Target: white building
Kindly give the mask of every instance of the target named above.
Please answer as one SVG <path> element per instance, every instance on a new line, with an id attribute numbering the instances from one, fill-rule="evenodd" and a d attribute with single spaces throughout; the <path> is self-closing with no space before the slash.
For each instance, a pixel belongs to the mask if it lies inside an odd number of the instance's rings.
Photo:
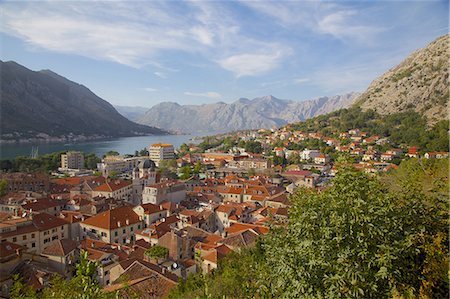
<path id="1" fill-rule="evenodd" d="M 149 148 L 149 158 L 154 161 L 158 166 L 160 162 L 164 160 L 170 160 L 175 158 L 174 148 L 172 144 L 168 144 L 159 143 L 155 144 L 152 144 Z"/>
<path id="2" fill-rule="evenodd" d="M 304 149 L 300 154 L 301 161 L 302 160 L 307 160 L 305 161 L 313 160 L 318 156 L 320 155 L 320 151 L 318 150 L 312 150 Z"/>
<path id="3" fill-rule="evenodd" d="M 142 203 L 144 204 L 151 203 L 157 205 L 161 204 L 164 201 L 175 203 L 179 203 L 186 198 L 186 187 L 184 183 L 179 181 L 165 181 L 162 182 L 145 186 L 142 197 Z"/>
<path id="4" fill-rule="evenodd" d="M 145 186 L 157 183 L 156 170 L 156 164 L 151 160 L 147 159 L 140 162 L 137 167 L 133 170 L 132 177 L 132 184 L 133 182 L 132 190 L 133 194 L 132 195 L 133 204 L 137 205 L 141 204 L 142 200 L 142 194 Z"/>

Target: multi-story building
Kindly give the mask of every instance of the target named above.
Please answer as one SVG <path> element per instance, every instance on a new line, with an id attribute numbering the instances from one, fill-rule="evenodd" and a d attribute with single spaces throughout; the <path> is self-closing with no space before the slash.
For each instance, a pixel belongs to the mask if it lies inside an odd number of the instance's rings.
<path id="1" fill-rule="evenodd" d="M 132 175 L 132 192 L 133 204 L 137 205 L 141 204 L 142 200 L 142 194 L 145 186 L 156 183 L 157 179 L 156 164 L 151 160 L 147 159 L 140 162 L 137 167 L 133 170 Z"/>
<path id="2" fill-rule="evenodd" d="M 125 206 L 110 210 L 109 210 L 91 217 L 81 222 L 80 225 L 82 229 L 82 236 L 95 240 L 99 240 L 106 243 L 125 244 L 133 243 L 135 240 L 135 232 L 139 230 L 143 229 L 143 222 L 141 217 L 129 206 Z"/>
<path id="3" fill-rule="evenodd" d="M 155 144 L 152 144 L 149 148 L 149 158 L 154 161 L 158 166 L 160 162 L 164 160 L 170 160 L 175 158 L 174 148 L 172 144 L 168 144 L 159 143 Z"/>
<path id="4" fill-rule="evenodd" d="M 128 201 L 132 200 L 133 187 L 131 181 L 121 180 L 112 180 L 98 186 L 93 189 L 92 196 L 95 197 L 97 196 L 111 198 Z"/>
<path id="5" fill-rule="evenodd" d="M 2 222 L 0 228 L 0 243 L 9 242 L 27 247 L 28 251 L 40 254 L 52 241 L 64 239 L 69 237 L 69 223 L 61 218 L 45 213 L 40 213 L 32 216 L 32 219 L 28 218 L 19 218 Z"/>
<path id="6" fill-rule="evenodd" d="M 64 169 L 84 169 L 84 156 L 82 152 L 76 151 L 69 151 L 65 154 L 61 154 L 61 168 Z"/>
<path id="7" fill-rule="evenodd" d="M 7 180 L 7 189 L 9 192 L 14 191 L 33 191 L 37 192 L 42 191 L 48 191 L 49 187 L 49 178 L 47 174 L 41 173 L 29 173 L 18 172 L 14 173 L 0 173 L 0 180 Z"/>
<path id="8" fill-rule="evenodd" d="M 146 157 L 134 157 L 126 158 L 122 156 L 106 156 L 102 161 L 102 162 L 97 164 L 98 171 L 101 171 L 103 176 L 107 177 L 113 172 L 119 173 L 130 172 L 138 166 L 142 162 L 149 159 Z"/>
<path id="9" fill-rule="evenodd" d="M 186 187 L 184 183 L 179 181 L 165 181 L 158 183 L 145 186 L 142 197 L 142 204 L 150 203 L 158 205 L 165 201 L 176 203 L 179 203 L 186 198 Z"/>

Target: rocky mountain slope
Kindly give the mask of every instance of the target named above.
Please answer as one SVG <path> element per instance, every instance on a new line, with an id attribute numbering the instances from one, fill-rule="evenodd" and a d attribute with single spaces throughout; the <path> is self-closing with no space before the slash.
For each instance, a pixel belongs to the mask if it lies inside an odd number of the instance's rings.
<path id="1" fill-rule="evenodd" d="M 172 102 L 164 102 L 156 105 L 146 112 L 144 116 L 136 121 L 140 123 L 159 127 L 173 131 L 192 133 L 224 132 L 237 130 L 278 127 L 291 122 L 295 122 L 307 119 L 317 115 L 327 113 L 342 108 L 350 106 L 359 94 L 355 93 L 350 93 L 341 96 L 325 97 L 304 101 L 295 101 L 278 99 L 272 96 L 267 96 L 256 98 L 251 100 L 242 98 L 230 104 L 221 102 L 212 104 L 196 105 L 182 105 Z"/>
<path id="2" fill-rule="evenodd" d="M 448 80 L 449 76 L 448 57 L 449 34 L 441 37 L 434 41 L 425 48 L 419 50 L 413 53 L 397 66 L 393 68 L 372 82 L 368 88 L 356 101 L 356 105 L 360 106 L 364 109 L 373 109 L 381 114 L 390 114 L 404 111 L 412 108 L 416 111 L 426 116 L 430 124 L 448 117 L 449 99 L 449 87 Z"/>
<path id="3" fill-rule="evenodd" d="M 1 86 L 0 103 L 0 114 L 1 140 L 31 138 L 38 136 L 60 136 L 76 135 L 105 137 L 128 136 L 147 134 L 165 134 L 165 131 L 136 123 L 130 121 L 118 113 L 111 104 L 97 96 L 86 87 L 71 81 L 48 70 L 34 72 L 14 62 L 6 62 L 0 61 Z"/>
<path id="4" fill-rule="evenodd" d="M 126 106 L 114 105 L 114 107 L 120 114 L 124 116 L 128 119 L 132 121 L 136 121 L 142 117 L 149 109 L 148 107 L 134 106 Z"/>

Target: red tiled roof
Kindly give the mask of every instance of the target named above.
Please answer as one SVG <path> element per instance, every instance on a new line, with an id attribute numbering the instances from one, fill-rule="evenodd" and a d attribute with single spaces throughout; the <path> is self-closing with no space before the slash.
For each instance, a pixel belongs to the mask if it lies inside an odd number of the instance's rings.
<path id="1" fill-rule="evenodd" d="M 0 243 L 0 258 L 3 258 L 17 253 L 17 250 L 20 250 L 26 248 L 24 247 L 14 243 L 8 242 L 2 242 L 4 243 Z"/>
<path id="2" fill-rule="evenodd" d="M 55 200 L 47 198 L 43 198 L 33 202 L 32 202 L 22 205 L 22 208 L 25 210 L 40 211 L 45 210 L 51 208 L 60 206 L 60 207 L 64 206 L 66 202 L 63 200 Z"/>
<path id="3" fill-rule="evenodd" d="M 166 211 L 166 210 L 162 208 L 163 207 L 150 203 L 146 203 L 148 204 L 143 204 L 141 205 L 144 210 L 144 213 L 147 214 L 152 214 L 157 213 L 162 211 Z"/>
<path id="4" fill-rule="evenodd" d="M 234 210 L 235 212 L 235 207 L 227 205 L 220 205 L 216 210 L 216 212 L 220 212 L 228 214 L 231 214 Z"/>
<path id="5" fill-rule="evenodd" d="M 251 229 L 259 234 L 265 234 L 269 232 L 269 228 L 265 226 L 259 225 L 250 224 L 240 223 L 232 223 L 229 227 L 224 230 L 229 234 L 239 233 L 248 229 Z"/>
<path id="6" fill-rule="evenodd" d="M 91 217 L 82 222 L 82 223 L 93 226 L 110 230 L 118 228 L 119 221 L 122 227 L 127 226 L 126 222 L 128 219 L 130 225 L 135 224 L 141 222 L 138 215 L 133 211 L 132 207 L 128 206 L 119 207 L 112 210 L 106 211 Z"/>
<path id="7" fill-rule="evenodd" d="M 40 213 L 38 214 L 34 214 L 33 217 L 33 222 L 34 226 L 38 228 L 41 231 L 46 230 L 60 226 L 66 225 L 70 223 L 62 219 L 52 215 L 45 213 Z"/>
<path id="8" fill-rule="evenodd" d="M 103 192 L 113 192 L 126 187 L 130 186 L 132 183 L 131 181 L 119 180 L 112 180 L 114 181 L 107 182 L 95 188 L 94 187 L 94 191 Z"/>
<path id="9" fill-rule="evenodd" d="M 56 240 L 51 243 L 43 250 L 42 254 L 47 255 L 55 256 L 59 256 L 61 257 L 65 256 L 77 248 L 77 242 L 74 241 L 69 239 L 64 239 L 60 240 Z"/>

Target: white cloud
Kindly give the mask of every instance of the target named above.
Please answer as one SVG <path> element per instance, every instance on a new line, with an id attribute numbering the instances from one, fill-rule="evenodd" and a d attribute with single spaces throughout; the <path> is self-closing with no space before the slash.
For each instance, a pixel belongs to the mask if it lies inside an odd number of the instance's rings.
<path id="1" fill-rule="evenodd" d="M 147 88 L 142 88 L 146 91 L 153 92 L 158 90 L 158 89 L 150 87 L 145 87 Z"/>
<path id="2" fill-rule="evenodd" d="M 383 28 L 378 28 L 370 26 L 355 24 L 355 18 L 358 14 L 358 12 L 354 10 L 344 10 L 332 13 L 325 16 L 320 20 L 318 22 L 318 31 L 325 34 L 329 34 L 337 38 L 342 39 L 353 39 L 360 42 L 370 42 L 371 37 L 375 34 L 384 30 Z"/>
<path id="3" fill-rule="evenodd" d="M 299 84 L 301 84 L 309 82 L 311 80 L 308 78 L 296 78 L 298 79 L 294 79 L 294 83 Z"/>
<path id="4" fill-rule="evenodd" d="M 42 2 L 5 2 L 0 5 L 2 12 L 2 20 L 0 24 L 0 31 L 23 40 L 33 47 L 63 53 L 79 55 L 94 59 L 111 61 L 137 68 L 148 66 L 156 68 L 154 75 L 167 79 L 167 72 L 171 72 L 175 67 L 166 63 L 173 60 L 162 58 L 177 52 L 192 53 L 198 54 L 206 60 L 212 62 L 219 62 L 218 65 L 240 76 L 264 73 L 273 69 L 281 63 L 284 57 L 276 52 L 280 45 L 266 38 L 256 38 L 241 33 L 241 22 L 225 3 L 199 1 L 185 2 L 181 10 L 178 3 L 160 1 L 138 2 L 95 2 L 89 3 L 41 1 Z M 238 65 L 246 58 L 250 60 L 243 66 Z M 285 49 L 290 47 L 284 44 Z"/>
<path id="5" fill-rule="evenodd" d="M 278 67 L 284 55 L 283 55 L 282 51 L 278 51 L 274 53 L 258 54 L 252 54 L 248 53 L 244 54 L 233 55 L 217 61 L 223 68 L 232 72 L 238 77 L 247 76 L 251 76 L 260 75 L 268 72 Z"/>
<path id="6" fill-rule="evenodd" d="M 348 9 L 345 5 L 338 2 L 332 3 L 313 1 L 284 1 L 280 2 L 272 1 L 243 1 L 242 3 L 256 11 L 271 17 L 277 21 L 282 25 L 289 28 L 294 32 L 301 30 L 308 30 L 315 33 L 332 35 L 334 37 L 343 40 L 349 40 L 364 43 L 370 43 L 376 33 L 383 31 L 385 28 L 364 24 L 368 21 L 361 12 L 355 9 Z"/>
<path id="7" fill-rule="evenodd" d="M 190 31 L 195 39 L 199 41 L 201 43 L 208 46 L 212 46 L 214 41 L 214 34 L 206 28 L 204 27 L 197 26 L 192 28 L 191 27 Z"/>
<path id="8" fill-rule="evenodd" d="M 161 72 L 154 72 L 154 76 L 155 75 L 163 79 L 166 79 L 167 77 L 167 75 L 165 73 Z"/>
<path id="9" fill-rule="evenodd" d="M 202 93 L 196 92 L 191 92 L 187 91 L 183 93 L 186 95 L 191 96 L 205 97 L 213 99 L 219 99 L 223 96 L 222 95 L 216 92 L 206 92 Z"/>

